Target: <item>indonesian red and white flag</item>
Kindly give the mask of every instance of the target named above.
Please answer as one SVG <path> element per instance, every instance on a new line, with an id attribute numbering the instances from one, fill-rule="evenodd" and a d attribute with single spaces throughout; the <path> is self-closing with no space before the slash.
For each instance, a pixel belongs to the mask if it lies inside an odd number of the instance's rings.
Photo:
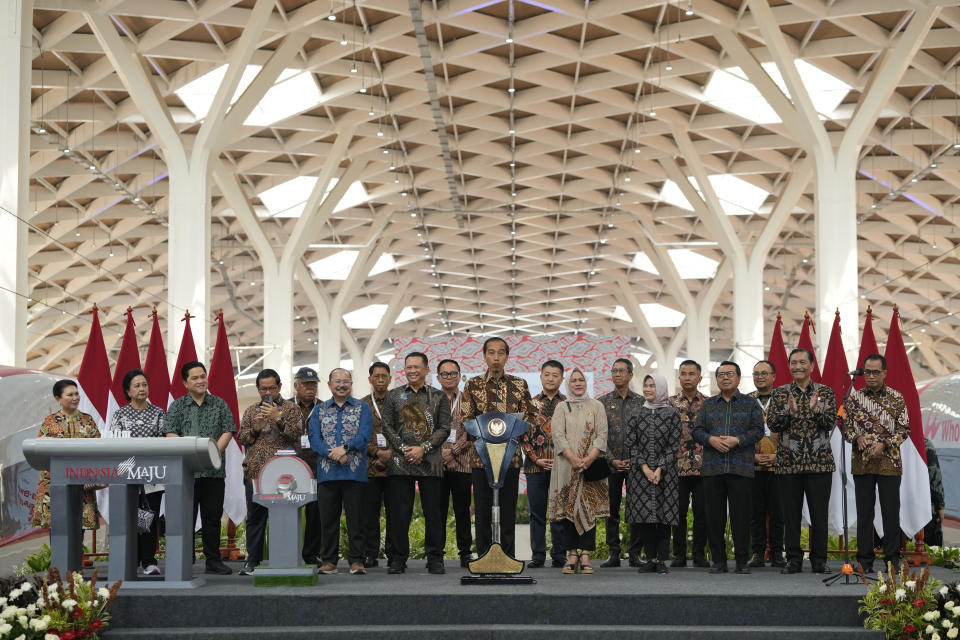
<path id="1" fill-rule="evenodd" d="M 95 303 L 92 312 L 92 320 L 90 332 L 77 378 L 80 401 L 78 409 L 82 412 L 90 414 L 102 435 L 107 437 L 109 420 L 117 405 L 112 395 L 110 369 L 98 313 L 98 308 Z M 97 494 L 98 507 L 101 515 L 107 520 L 109 510 L 106 490 L 99 490 Z"/>
<path id="2" fill-rule="evenodd" d="M 191 316 L 187 310 L 182 321 L 186 323 L 180 346 L 176 363 L 173 372 L 171 372 L 170 389 L 171 402 L 176 399 L 186 394 L 187 390 L 181 377 L 181 370 L 184 365 L 189 362 L 198 361 L 195 344 L 192 333 L 190 321 Z"/>
<path id="3" fill-rule="evenodd" d="M 101 433 L 105 432 L 107 420 L 117 405 L 112 397 L 110 368 L 98 314 L 99 308 L 95 305 L 92 310 L 92 322 L 89 336 L 81 363 L 77 379 L 80 396 L 79 410 L 92 416 Z"/>
<path id="4" fill-rule="evenodd" d="M 218 310 L 218 326 L 216 343 L 210 365 L 208 389 L 210 393 L 223 399 L 227 404 L 233 416 L 235 426 L 239 429 L 240 416 L 237 395 L 235 374 L 230 354 L 228 339 L 222 312 Z M 225 452 L 225 469 L 226 473 L 225 484 L 224 509 L 231 520 L 235 523 L 240 523 L 245 519 L 247 511 L 242 466 L 244 454 L 235 435 L 230 441 Z"/>
<path id="5" fill-rule="evenodd" d="M 860 347 L 857 364 L 857 368 L 862 369 L 864 366 L 866 357 L 870 355 L 880 353 L 872 327 L 872 307 L 868 306 Z M 865 387 L 865 377 L 859 376 L 855 378 L 854 389 L 861 389 Z"/>
<path id="6" fill-rule="evenodd" d="M 928 523 L 932 516 L 929 480 L 919 397 L 901 332 L 899 310 L 895 304 L 886 346 L 887 373 L 885 384 L 901 393 L 906 403 L 910 427 L 910 437 L 901 444 L 903 471 L 900 489 L 900 524 L 903 532 L 912 537 Z"/>
<path id="7" fill-rule="evenodd" d="M 778 312 L 776 321 L 771 338 L 770 348 L 768 354 L 768 360 L 773 363 L 775 370 L 774 388 L 791 383 L 792 379 L 789 368 L 789 362 L 782 334 L 782 315 Z"/>
<path id="8" fill-rule="evenodd" d="M 141 368 L 141 365 L 133 317 L 132 308 L 128 307 L 126 312 L 127 320 L 119 354 L 115 367 L 111 391 L 118 408 L 128 404 L 123 388 L 123 379 L 129 370 Z"/>
<path id="9" fill-rule="evenodd" d="M 848 509 L 848 525 L 852 525 L 856 520 L 854 484 L 850 468 L 852 445 L 843 440 L 838 421 L 831 435 L 831 446 L 835 462 L 835 469 L 832 475 L 832 486 L 828 510 L 830 527 L 834 533 L 843 533 L 843 490 L 844 484 L 842 468 L 846 469 L 846 490 Z M 842 338 L 839 310 L 837 310 L 832 328 L 825 359 L 821 382 L 832 389 L 835 395 L 838 411 L 849 384 L 848 369 Z M 841 455 L 846 456 L 842 465 Z"/>
<path id="10" fill-rule="evenodd" d="M 166 410 L 173 400 L 170 394 L 170 376 L 168 370 L 165 350 L 156 307 L 152 310 L 153 325 L 145 365 L 145 372 L 147 376 L 149 387 L 149 399 L 151 403 L 160 408 Z"/>

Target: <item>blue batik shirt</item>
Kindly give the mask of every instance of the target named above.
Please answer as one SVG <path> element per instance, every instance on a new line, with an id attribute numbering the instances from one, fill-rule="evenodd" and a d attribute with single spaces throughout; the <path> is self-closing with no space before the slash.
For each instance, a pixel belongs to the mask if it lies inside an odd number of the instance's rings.
<path id="1" fill-rule="evenodd" d="M 367 403 L 348 396 L 342 405 L 338 405 L 332 398 L 316 405 L 310 416 L 308 429 L 310 446 L 318 455 L 317 482 L 348 480 L 367 482 L 367 469 L 366 450 L 372 434 L 372 413 Z M 346 446 L 348 458 L 345 464 L 339 464 L 328 457 L 330 450 L 342 445 Z"/>

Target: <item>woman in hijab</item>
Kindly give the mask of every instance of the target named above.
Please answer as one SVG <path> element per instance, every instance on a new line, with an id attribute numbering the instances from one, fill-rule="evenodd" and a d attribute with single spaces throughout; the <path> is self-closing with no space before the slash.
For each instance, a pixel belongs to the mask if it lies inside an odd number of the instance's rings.
<path id="1" fill-rule="evenodd" d="M 568 550 L 567 563 L 562 570 L 564 574 L 593 573 L 589 552 L 596 550 L 596 518 L 609 516 L 609 501 L 607 479 L 587 481 L 583 473 L 606 451 L 607 429 L 606 413 L 602 404 L 586 395 L 586 378 L 582 371 L 575 368 L 569 375 L 567 384 L 568 398 L 554 409 L 551 423 L 554 449 L 557 453 L 551 473 L 548 512 L 550 522 L 560 522 L 564 528 L 564 541 Z"/>
<path id="2" fill-rule="evenodd" d="M 641 542 L 645 549 L 648 561 L 640 567 L 639 572 L 669 573 L 666 564 L 671 527 L 679 524 L 679 484 L 676 463 L 681 431 L 680 416 L 669 403 L 667 381 L 662 375 L 652 374 L 644 378 L 642 390 L 645 402 L 638 414 L 629 418 L 624 442 L 630 456 L 630 468 L 627 483 L 625 520 L 631 523 L 637 523 Z"/>

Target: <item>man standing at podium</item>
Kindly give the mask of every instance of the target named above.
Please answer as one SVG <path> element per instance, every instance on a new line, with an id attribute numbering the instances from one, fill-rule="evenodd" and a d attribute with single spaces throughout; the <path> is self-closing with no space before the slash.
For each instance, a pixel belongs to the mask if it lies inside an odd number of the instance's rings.
<path id="1" fill-rule="evenodd" d="M 537 409 L 533 404 L 526 381 L 519 377 L 505 374 L 505 368 L 509 353 L 509 347 L 501 337 L 491 337 L 484 342 L 482 351 L 488 370 L 485 374 L 472 378 L 465 384 L 460 403 L 460 424 L 489 412 L 516 413 L 522 414 L 522 419 L 532 425 L 537 424 L 538 416 Z M 476 543 L 478 555 L 483 556 L 488 550 L 492 541 L 492 511 L 493 489 L 489 486 L 481 460 L 475 449 L 471 448 L 473 486 L 476 523 Z M 521 459 L 521 449 L 518 445 L 499 495 L 501 522 L 501 537 L 503 550 L 511 557 L 515 557 L 515 521 Z M 476 439 L 470 435 L 471 442 Z"/>
<path id="2" fill-rule="evenodd" d="M 233 571 L 220 560 L 220 524 L 223 507 L 225 484 L 225 469 L 224 452 L 236 428 L 233 416 L 224 400 L 209 393 L 206 368 L 201 362 L 193 361 L 185 364 L 181 369 L 181 376 L 188 393 L 175 400 L 170 406 L 162 429 L 167 437 L 195 436 L 209 438 L 217 443 L 221 461 L 220 468 L 195 472 L 194 483 L 193 521 L 195 522 L 199 506 L 202 527 L 203 550 L 206 560 L 206 573 L 229 575 Z"/>

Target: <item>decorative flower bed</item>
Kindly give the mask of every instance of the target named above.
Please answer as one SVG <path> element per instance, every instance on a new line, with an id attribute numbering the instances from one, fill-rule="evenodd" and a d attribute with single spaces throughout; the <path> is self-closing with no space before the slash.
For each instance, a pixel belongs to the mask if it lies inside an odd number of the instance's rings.
<path id="1" fill-rule="evenodd" d="M 859 612 L 863 615 L 865 628 L 883 631 L 888 639 L 912 640 L 917 639 L 932 640 L 955 639 L 960 633 L 960 591 L 957 584 L 945 585 L 930 576 L 928 568 L 913 572 L 905 563 L 898 574 L 894 567 L 888 565 L 888 574 L 878 573 L 878 582 L 871 586 L 868 592 L 861 601 Z"/>
<path id="2" fill-rule="evenodd" d="M 22 578 L 6 588 L 0 588 L 0 638 L 14 640 L 95 640 L 109 623 L 109 609 L 116 597 L 121 581 L 117 582 L 109 588 L 103 587 L 97 588 L 97 573 L 95 569 L 90 581 L 85 581 L 79 572 L 68 572 L 64 581 L 55 566 L 47 572 L 45 577 L 36 576 L 32 581 Z"/>

